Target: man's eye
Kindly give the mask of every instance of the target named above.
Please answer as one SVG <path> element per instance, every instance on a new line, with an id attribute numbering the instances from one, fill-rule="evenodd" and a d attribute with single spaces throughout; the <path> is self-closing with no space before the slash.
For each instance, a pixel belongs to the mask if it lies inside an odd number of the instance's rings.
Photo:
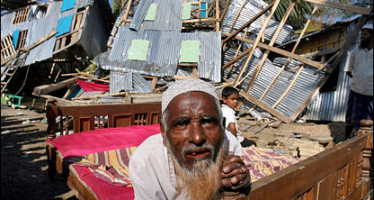
<path id="1" fill-rule="evenodd" d="M 174 126 L 179 127 L 184 127 L 188 125 L 190 121 L 190 119 L 182 118 L 181 119 L 177 119 L 175 123 L 174 122 Z"/>
<path id="2" fill-rule="evenodd" d="M 218 120 L 212 117 L 203 117 L 201 120 L 201 124 L 206 127 L 211 127 L 215 126 L 218 122 Z"/>

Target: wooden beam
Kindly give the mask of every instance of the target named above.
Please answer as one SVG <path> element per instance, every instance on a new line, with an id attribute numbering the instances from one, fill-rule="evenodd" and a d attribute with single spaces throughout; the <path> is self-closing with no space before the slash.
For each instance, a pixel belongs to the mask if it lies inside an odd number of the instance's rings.
<path id="1" fill-rule="evenodd" d="M 120 96 L 124 96 L 129 92 L 121 92 L 117 93 L 112 93 L 97 95 L 88 96 L 82 97 L 76 97 L 71 99 L 74 100 L 82 100 L 87 99 L 85 100 L 90 99 L 94 99 L 102 97 L 107 97 Z"/>
<path id="2" fill-rule="evenodd" d="M 272 37 L 271 42 L 270 40 L 269 46 L 273 46 L 275 44 L 276 40 L 284 25 L 288 18 L 296 3 L 295 2 L 291 2 L 278 27 L 276 31 Z M 249 92 L 253 86 L 254 83 L 257 78 L 257 77 L 261 70 L 263 65 L 265 62 L 270 52 L 270 50 L 266 50 L 261 59 L 258 65 L 255 73 L 250 82 L 246 92 L 249 93 Z"/>
<path id="3" fill-rule="evenodd" d="M 223 40 L 222 43 L 222 44 L 225 43 L 233 37 L 234 37 L 243 30 L 256 20 L 262 15 L 270 9 L 272 8 L 275 2 L 274 0 L 273 2 L 268 5 L 268 6 L 258 13 L 250 20 L 237 30 L 233 33 L 226 36 L 229 36 Z"/>
<path id="4" fill-rule="evenodd" d="M 326 6 L 333 8 L 336 8 L 342 10 L 347 11 L 364 15 L 370 15 L 372 8 L 366 8 L 358 6 L 347 4 L 345 4 L 333 2 L 326 0 L 304 0 L 306 1 L 314 4 Z"/>
<path id="5" fill-rule="evenodd" d="M 265 31 L 267 26 L 275 12 L 276 9 L 280 2 L 280 0 L 275 0 L 270 12 L 264 23 L 261 28 L 256 38 L 256 39 L 252 45 L 253 51 L 250 52 L 246 60 L 239 73 L 234 82 L 234 86 L 236 86 L 238 83 L 248 65 L 252 57 L 255 50 L 260 42 L 260 40 Z"/>
<path id="6" fill-rule="evenodd" d="M 19 49 L 19 51 L 23 51 L 25 52 L 29 51 L 45 41 L 56 34 L 59 31 L 54 30 L 56 31 L 53 31 L 46 36 L 37 41 L 25 48 Z"/>
<path id="7" fill-rule="evenodd" d="M 317 62 L 311 60 L 304 57 L 287 51 L 279 48 L 269 46 L 269 45 L 259 42 L 258 45 L 260 48 L 267 49 L 275 53 L 282 55 L 286 57 L 289 57 L 316 68 L 319 69 L 325 66 L 324 65 L 324 64 Z M 255 41 L 241 37 L 237 36 L 234 38 L 237 39 L 237 40 L 251 44 L 254 44 L 255 42 Z M 229 35 L 230 34 L 224 33 L 221 34 L 225 35 Z"/>
<path id="8" fill-rule="evenodd" d="M 315 7 L 312 12 L 302 31 L 299 36 L 297 41 L 294 46 L 291 53 L 294 53 L 296 50 L 300 42 L 303 37 L 305 32 L 310 24 L 311 20 L 312 20 L 312 16 L 317 12 L 318 8 L 319 7 Z M 272 86 L 278 78 L 282 72 L 283 72 L 285 68 L 291 60 L 289 57 L 286 62 L 281 68 L 273 79 L 269 84 L 259 99 L 259 101 L 263 101 L 262 100 L 266 95 Z M 251 108 L 250 111 L 254 109 L 255 107 L 255 106 Z"/>
<path id="9" fill-rule="evenodd" d="M 52 92 L 63 88 L 71 85 L 75 82 L 76 78 L 74 77 L 55 84 L 45 85 L 38 86 L 34 88 L 33 93 L 33 95 L 39 96 L 41 95 L 48 94 Z"/>
<path id="10" fill-rule="evenodd" d="M 216 0 L 216 9 L 215 7 L 216 11 L 216 20 L 217 18 L 216 25 L 216 32 L 219 32 L 220 30 L 220 15 L 219 17 L 220 13 L 219 0 Z"/>
<path id="11" fill-rule="evenodd" d="M 273 109 L 268 105 L 262 102 L 248 94 L 242 91 L 240 91 L 240 95 L 241 95 L 248 100 L 254 103 L 262 108 L 268 112 L 282 121 L 286 123 L 290 123 L 292 121 L 284 115 L 274 109 Z"/>
<path id="12" fill-rule="evenodd" d="M 219 19 L 215 18 L 204 18 L 206 19 L 202 18 L 204 19 L 196 19 L 186 20 L 182 20 L 183 23 L 191 23 L 206 22 L 219 22 Z"/>
<path id="13" fill-rule="evenodd" d="M 274 110 L 276 106 L 281 102 L 291 89 L 299 77 L 304 68 L 304 65 L 302 65 L 302 66 L 297 73 L 292 81 L 287 88 L 283 93 L 279 99 L 277 101 L 272 107 Z"/>

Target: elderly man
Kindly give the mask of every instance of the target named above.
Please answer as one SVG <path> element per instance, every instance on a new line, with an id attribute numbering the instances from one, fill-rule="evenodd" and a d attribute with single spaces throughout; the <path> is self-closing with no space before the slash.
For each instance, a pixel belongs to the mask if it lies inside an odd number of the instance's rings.
<path id="1" fill-rule="evenodd" d="M 222 197 L 224 192 L 248 193 L 250 188 L 250 178 L 249 173 L 241 158 L 229 151 L 235 151 L 235 144 L 229 142 L 225 138 L 222 115 L 218 97 L 212 85 L 199 79 L 186 79 L 188 80 L 177 81 L 162 95 L 162 118 L 161 133 L 150 137 L 140 145 L 131 158 L 129 167 L 135 193 L 135 199 L 189 199 L 193 200 L 218 199 Z"/>

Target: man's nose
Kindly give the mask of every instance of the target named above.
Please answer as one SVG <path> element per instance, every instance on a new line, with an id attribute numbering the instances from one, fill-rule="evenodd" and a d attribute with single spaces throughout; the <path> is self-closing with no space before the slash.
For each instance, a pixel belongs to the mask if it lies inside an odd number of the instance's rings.
<path id="1" fill-rule="evenodd" d="M 189 135 L 189 141 L 190 143 L 194 143 L 196 145 L 201 145 L 205 143 L 206 139 L 203 128 L 199 122 L 192 122 L 190 126 Z"/>

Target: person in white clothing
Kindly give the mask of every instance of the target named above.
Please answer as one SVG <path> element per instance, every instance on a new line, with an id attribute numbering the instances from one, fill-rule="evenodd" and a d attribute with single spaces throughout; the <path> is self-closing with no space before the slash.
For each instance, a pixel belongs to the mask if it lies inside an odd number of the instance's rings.
<path id="1" fill-rule="evenodd" d="M 135 199 L 174 199 L 207 200 L 219 199 L 228 194 L 234 194 L 240 197 L 246 197 L 250 191 L 251 181 L 248 169 L 243 162 L 242 158 L 229 151 L 228 142 L 225 137 L 222 114 L 218 97 L 212 84 L 199 79 L 187 79 L 174 82 L 162 95 L 162 110 L 161 133 L 148 138 L 139 146 L 131 157 L 129 165 L 129 170 L 135 194 Z"/>
<path id="2" fill-rule="evenodd" d="M 245 147 L 253 145 L 256 146 L 256 143 L 243 137 L 241 132 L 238 129 L 238 127 L 234 107 L 235 109 L 238 105 L 239 101 L 239 93 L 235 88 L 231 87 L 225 87 L 222 91 L 222 100 L 223 102 L 222 107 L 222 111 L 225 123 L 225 129 L 235 136 L 240 143 L 242 147 Z"/>
<path id="3" fill-rule="evenodd" d="M 345 137 L 346 139 L 352 136 L 352 131 L 360 127 L 360 121 L 363 119 L 373 120 L 373 51 L 373 24 L 365 24 L 361 30 L 360 45 L 350 52 L 349 58 L 347 66 L 346 73 L 351 79 L 351 90 L 349 96 L 345 122 L 346 122 Z"/>

